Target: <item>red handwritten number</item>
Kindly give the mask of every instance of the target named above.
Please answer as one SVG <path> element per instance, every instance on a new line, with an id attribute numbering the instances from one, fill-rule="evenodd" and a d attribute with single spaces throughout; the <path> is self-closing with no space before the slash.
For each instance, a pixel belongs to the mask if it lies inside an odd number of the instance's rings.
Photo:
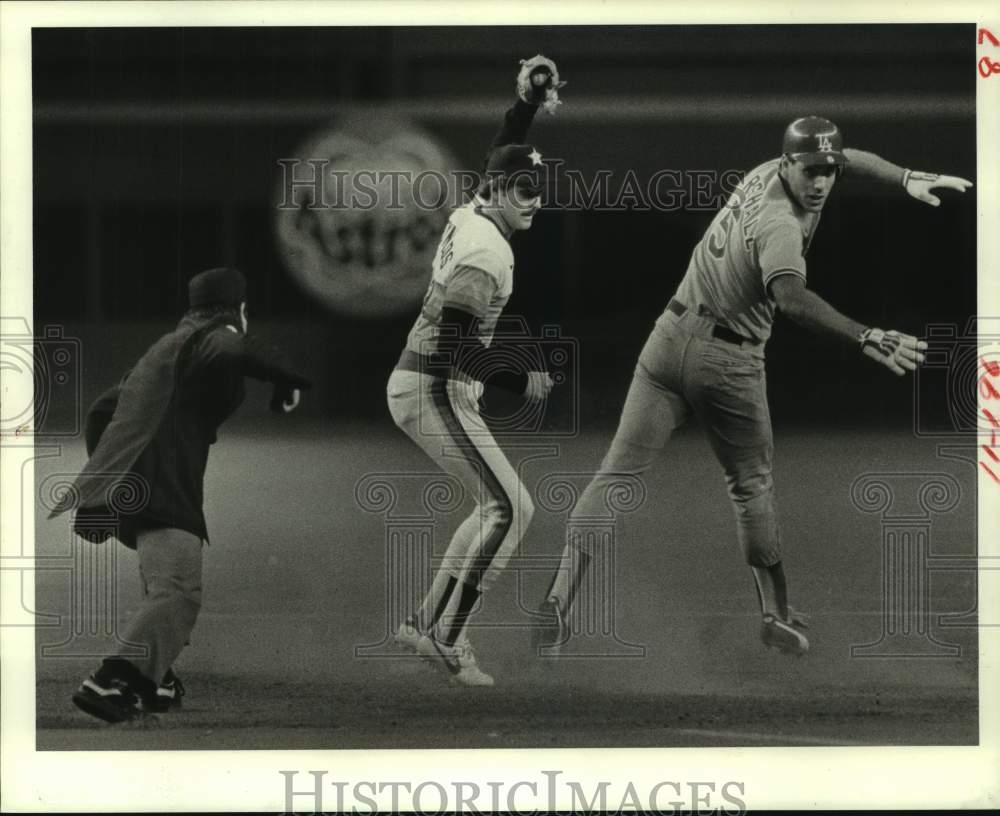
<path id="1" fill-rule="evenodd" d="M 987 78 L 994 74 L 1000 74 L 1000 61 L 993 60 L 988 56 L 983 56 L 978 63 L 978 71 L 982 78 Z M 978 31 L 978 45 L 982 46 L 985 38 L 995 47 L 1000 46 L 1000 41 L 987 29 L 981 27 Z"/>
<path id="2" fill-rule="evenodd" d="M 995 73 L 1000 73 L 1000 62 L 991 60 L 989 57 L 985 56 L 978 62 L 978 69 L 980 74 L 984 79 Z"/>
<path id="3" fill-rule="evenodd" d="M 986 373 L 979 380 L 979 392 L 983 400 L 994 399 L 1000 399 L 1000 394 L 990 379 L 1000 377 L 1000 362 L 986 359 L 981 357 L 981 363 Z M 983 414 L 990 424 L 991 428 L 990 444 L 981 446 L 988 458 L 994 463 L 1000 463 L 1000 457 L 992 450 L 996 445 L 996 435 L 1000 427 L 1000 422 L 988 408 L 982 408 Z M 988 475 L 1000 485 L 1000 479 L 987 462 L 981 460 L 979 464 Z"/>

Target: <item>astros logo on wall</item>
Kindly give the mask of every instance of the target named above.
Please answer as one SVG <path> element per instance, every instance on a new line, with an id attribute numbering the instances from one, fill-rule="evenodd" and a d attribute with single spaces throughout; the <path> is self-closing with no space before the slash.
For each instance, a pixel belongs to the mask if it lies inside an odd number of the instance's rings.
<path id="1" fill-rule="evenodd" d="M 407 312 L 419 304 L 427 285 L 437 241 L 456 196 L 447 186 L 453 182 L 454 159 L 438 141 L 406 120 L 389 121 L 384 117 L 358 116 L 319 133 L 295 150 L 294 158 L 282 159 L 276 193 L 276 239 L 283 263 L 304 291 L 333 312 L 360 317 L 386 317 Z"/>

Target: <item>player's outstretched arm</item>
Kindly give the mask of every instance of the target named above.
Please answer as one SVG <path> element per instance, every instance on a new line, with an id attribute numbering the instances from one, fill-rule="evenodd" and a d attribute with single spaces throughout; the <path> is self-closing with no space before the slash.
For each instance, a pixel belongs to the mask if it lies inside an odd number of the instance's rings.
<path id="1" fill-rule="evenodd" d="M 779 309 L 794 322 L 810 330 L 829 335 L 850 343 L 858 343 L 863 354 L 884 365 L 899 376 L 915 369 L 917 364 L 923 361 L 927 344 L 910 335 L 868 327 L 840 313 L 816 293 L 806 288 L 805 281 L 797 275 L 789 274 L 773 278 L 769 285 Z"/>
<path id="2" fill-rule="evenodd" d="M 973 186 L 972 182 L 959 177 L 905 169 L 873 153 L 861 150 L 845 148 L 843 152 L 848 159 L 844 172 L 846 177 L 872 180 L 892 185 L 900 185 L 910 195 L 918 200 L 935 207 L 940 205 L 940 199 L 930 191 L 936 189 L 949 189 L 962 192 Z"/>
<path id="3" fill-rule="evenodd" d="M 275 384 L 269 408 L 276 413 L 289 413 L 298 406 L 302 391 L 313 387 L 310 380 L 286 367 L 275 351 L 265 349 L 255 342 L 238 333 L 226 331 L 213 331 L 206 337 L 200 352 L 202 357 L 201 364 L 208 367 L 214 367 L 221 371 L 232 370 L 243 376 Z"/>
<path id="4" fill-rule="evenodd" d="M 245 341 L 242 349 L 236 348 L 233 361 L 246 377 L 272 383 L 287 390 L 295 389 L 306 390 L 313 386 L 310 380 L 287 367 L 274 349 L 265 349 L 257 343 Z"/>
<path id="5" fill-rule="evenodd" d="M 302 392 L 311 388 L 312 384 L 309 379 L 289 369 L 278 359 L 278 355 L 273 351 L 269 352 L 251 346 L 244 351 L 241 362 L 243 367 L 244 375 L 267 382 L 274 383 L 269 408 L 273 412 L 279 414 L 289 414 L 299 406 Z"/>
<path id="6" fill-rule="evenodd" d="M 791 320 L 807 329 L 844 341 L 853 343 L 867 327 L 839 312 L 816 293 L 808 289 L 803 278 L 796 274 L 785 274 L 772 278 L 768 285 L 780 311 Z"/>
<path id="7" fill-rule="evenodd" d="M 557 91 L 567 83 L 561 80 L 555 62 L 541 55 L 537 55 L 530 59 L 521 61 L 516 81 L 517 100 L 505 113 L 503 124 L 490 145 L 490 151 L 507 144 L 522 144 L 526 142 L 528 131 L 539 108 L 542 107 L 552 114 L 561 103 Z"/>

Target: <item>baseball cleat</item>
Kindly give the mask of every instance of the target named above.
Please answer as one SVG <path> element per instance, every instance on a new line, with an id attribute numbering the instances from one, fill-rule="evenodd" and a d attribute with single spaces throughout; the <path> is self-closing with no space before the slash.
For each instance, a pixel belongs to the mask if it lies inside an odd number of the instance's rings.
<path id="1" fill-rule="evenodd" d="M 452 676 L 456 675 L 460 670 L 458 659 L 458 646 L 449 646 L 437 640 L 432 634 L 422 635 L 417 644 L 417 653 L 424 659 Z"/>
<path id="2" fill-rule="evenodd" d="M 171 669 L 167 671 L 162 683 L 157 687 L 155 697 L 140 698 L 143 710 L 161 713 L 182 706 L 182 698 L 186 695 L 186 690 L 180 679 Z"/>
<path id="3" fill-rule="evenodd" d="M 538 612 L 542 619 L 541 623 L 532 630 L 532 648 L 536 655 L 553 657 L 558 656 L 560 647 L 566 643 L 570 636 L 569 626 L 559 606 L 558 602 L 552 599 L 546 599 L 539 608 Z"/>
<path id="4" fill-rule="evenodd" d="M 452 681 L 461 685 L 486 687 L 495 685 L 493 677 L 479 669 L 473 647 L 464 633 L 457 645 L 460 651 L 458 659 L 460 668 L 459 672 L 452 677 Z"/>
<path id="5" fill-rule="evenodd" d="M 770 614 L 764 616 L 761 623 L 760 636 L 763 643 L 769 648 L 776 648 L 782 653 L 800 656 L 809 651 L 809 641 L 799 629 L 807 627 L 803 618 L 789 610 L 789 617 L 788 621 L 783 621 Z"/>
<path id="6" fill-rule="evenodd" d="M 92 716 L 110 723 L 118 723 L 133 718 L 139 711 L 136 697 L 124 682 L 115 680 L 104 686 L 92 676 L 83 681 L 80 687 L 72 696 L 72 701 L 79 709 Z"/>
<path id="7" fill-rule="evenodd" d="M 492 686 L 494 682 L 492 677 L 480 670 L 470 644 L 467 640 L 450 646 L 429 635 L 420 637 L 416 652 L 423 658 L 445 672 L 455 684 L 471 686 Z"/>
<path id="8" fill-rule="evenodd" d="M 415 616 L 409 616 L 401 625 L 394 635 L 393 640 L 398 647 L 408 652 L 416 653 L 418 644 L 422 636 L 421 632 L 417 626 Z"/>

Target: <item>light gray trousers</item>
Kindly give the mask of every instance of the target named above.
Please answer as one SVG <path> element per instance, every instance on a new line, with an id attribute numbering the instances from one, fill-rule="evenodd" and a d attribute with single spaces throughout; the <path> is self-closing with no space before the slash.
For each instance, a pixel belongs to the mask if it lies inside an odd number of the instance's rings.
<path id="1" fill-rule="evenodd" d="M 202 540 L 193 534 L 173 527 L 140 532 L 137 537 L 137 549 L 143 594 L 139 609 L 126 626 L 122 640 L 148 648 L 146 656 L 138 658 L 125 654 L 127 647 L 122 646 L 121 655 L 129 660 L 147 677 L 159 684 L 186 644 L 195 625 L 200 610 L 202 597 Z"/>
<path id="2" fill-rule="evenodd" d="M 587 519 L 608 519 L 614 503 L 608 497 L 622 485 L 622 476 L 639 477 L 649 469 L 673 433 L 691 414 L 697 415 L 723 471 L 736 522 L 737 537 L 748 565 L 765 569 L 782 560 L 772 481 L 773 438 L 766 392 L 763 349 L 748 343 L 737 345 L 712 337 L 714 322 L 689 311 L 679 317 L 668 310 L 657 322 L 640 355 L 614 439 L 598 471 L 572 511 L 571 521 L 577 540 L 567 541 L 561 566 L 549 594 L 565 608 L 580 570 L 575 567 L 580 551 L 588 552 Z M 675 478 L 684 480 L 682 471 Z"/>

